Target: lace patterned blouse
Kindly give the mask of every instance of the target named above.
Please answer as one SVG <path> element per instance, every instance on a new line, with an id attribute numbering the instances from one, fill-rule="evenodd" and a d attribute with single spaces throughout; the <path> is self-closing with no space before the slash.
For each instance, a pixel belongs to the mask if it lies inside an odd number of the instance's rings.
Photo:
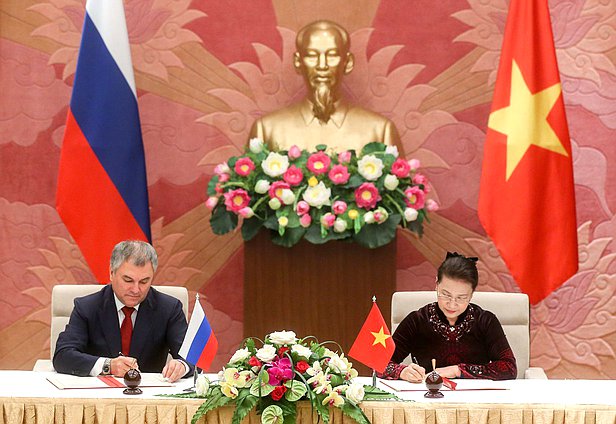
<path id="1" fill-rule="evenodd" d="M 499 321 L 492 312 L 486 311 L 477 305 L 471 303 L 459 317 L 454 326 L 450 325 L 435 301 L 407 315 L 397 328 L 393 336 L 396 348 L 391 360 L 381 377 L 389 379 L 398 379 L 402 370 L 407 366 L 400 363 L 410 354 L 416 358 L 419 364 L 427 370 L 432 370 L 431 359 L 435 357 L 438 368 L 457 364 L 461 371 L 461 378 L 477 378 L 497 380 L 515 379 L 517 374 L 516 361 Z"/>

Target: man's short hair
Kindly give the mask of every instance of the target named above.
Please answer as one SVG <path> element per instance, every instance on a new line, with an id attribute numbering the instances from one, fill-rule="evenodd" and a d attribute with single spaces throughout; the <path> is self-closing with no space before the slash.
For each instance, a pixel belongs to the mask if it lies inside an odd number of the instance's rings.
<path id="1" fill-rule="evenodd" d="M 306 33 L 313 30 L 318 29 L 326 30 L 327 29 L 332 29 L 332 28 L 338 32 L 345 48 L 348 52 L 350 49 L 350 41 L 349 36 L 347 32 L 343 27 L 339 25 L 334 22 L 326 20 L 319 20 L 310 23 L 300 29 L 297 35 L 296 40 L 296 47 L 298 51 L 304 48 L 304 38 Z"/>
<path id="2" fill-rule="evenodd" d="M 151 263 L 153 270 L 156 271 L 158 264 L 158 258 L 155 249 L 149 243 L 137 240 L 129 240 L 118 243 L 113 249 L 110 261 L 110 270 L 113 275 L 124 262 L 129 262 L 140 267 L 144 266 L 148 263 Z"/>

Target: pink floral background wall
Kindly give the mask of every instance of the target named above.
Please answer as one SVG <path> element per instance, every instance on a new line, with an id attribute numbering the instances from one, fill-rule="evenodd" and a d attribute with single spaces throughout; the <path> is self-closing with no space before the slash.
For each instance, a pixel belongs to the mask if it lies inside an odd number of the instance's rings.
<path id="1" fill-rule="evenodd" d="M 146 151 L 154 244 L 160 253 L 161 265 L 155 283 L 185 285 L 193 294 L 198 291 L 221 346 L 214 367 L 222 365 L 242 339 L 243 301 L 242 297 L 243 253 L 240 235 L 214 236 L 208 226 L 209 215 L 204 206 L 206 183 L 217 163 L 242 150 L 251 124 L 257 116 L 288 104 L 304 95 L 302 80 L 294 73 L 291 61 L 296 30 L 313 19 L 326 18 L 340 23 L 352 33 L 352 50 L 357 58 L 354 72 L 345 81 L 345 93 L 350 99 L 392 118 L 400 132 L 407 157 L 420 159 L 433 184 L 433 192 L 441 207 L 421 240 L 403 231 L 398 236 L 398 290 L 432 290 L 436 267 L 447 249 L 480 256 L 481 291 L 519 291 L 498 254 L 480 225 L 476 214 L 484 137 L 508 4 L 505 0 L 441 0 L 436 8 L 431 0 L 406 1 L 244 0 L 209 2 L 182 0 L 124 0 Z M 59 156 L 79 44 L 85 0 L 5 0 L 0 3 L 0 313 L 0 368 L 30 369 L 37 358 L 49 357 L 50 292 L 55 284 L 93 283 L 93 277 L 53 207 Z M 573 148 L 580 260 L 579 272 L 545 300 L 531 308 L 531 365 L 543 367 L 552 378 L 616 378 L 616 142 L 616 3 L 609 0 L 549 0 Z"/>

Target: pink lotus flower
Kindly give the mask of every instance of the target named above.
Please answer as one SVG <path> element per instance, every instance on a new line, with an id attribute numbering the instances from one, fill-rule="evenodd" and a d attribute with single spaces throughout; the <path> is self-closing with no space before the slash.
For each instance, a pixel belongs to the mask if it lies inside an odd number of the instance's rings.
<path id="1" fill-rule="evenodd" d="M 336 219 L 335 215 L 331 213 L 327 213 L 322 216 L 320 221 L 323 226 L 327 228 L 329 228 L 333 226 Z"/>
<path id="2" fill-rule="evenodd" d="M 294 375 L 291 359 L 284 357 L 272 362 L 272 366 L 267 369 L 269 376 L 269 384 L 273 386 L 278 386 L 287 381 L 292 379 Z"/>
<path id="3" fill-rule="evenodd" d="M 322 174 L 327 172 L 331 163 L 331 160 L 329 156 L 323 152 L 320 151 L 309 156 L 306 167 L 315 174 Z"/>
<path id="4" fill-rule="evenodd" d="M 300 217 L 300 225 L 305 228 L 309 227 L 311 225 L 312 219 L 310 215 L 306 213 Z"/>
<path id="5" fill-rule="evenodd" d="M 347 209 L 347 204 L 343 201 L 335 201 L 333 204 L 332 208 L 333 212 L 337 215 L 340 215 L 344 213 Z"/>
<path id="6" fill-rule="evenodd" d="M 421 165 L 419 160 L 417 159 L 412 159 L 408 161 L 410 167 L 412 171 L 414 171 L 420 168 Z"/>
<path id="7" fill-rule="evenodd" d="M 288 157 L 292 160 L 299 158 L 301 156 L 301 152 L 300 148 L 296 145 L 292 145 L 288 152 Z"/>
<path id="8" fill-rule="evenodd" d="M 338 154 L 338 161 L 340 164 L 349 163 L 351 160 L 351 152 L 349 151 L 345 151 Z"/>
<path id="9" fill-rule="evenodd" d="M 358 206 L 368 210 L 372 209 L 376 206 L 377 202 L 381 200 L 378 190 L 373 183 L 362 183 L 355 191 L 355 199 Z"/>
<path id="10" fill-rule="evenodd" d="M 392 165 L 391 172 L 394 175 L 399 178 L 404 178 L 408 176 L 411 169 L 410 163 L 400 158 L 397 158 Z"/>
<path id="11" fill-rule="evenodd" d="M 230 179 L 230 175 L 228 174 L 220 174 L 219 177 L 219 182 L 223 183 L 226 182 Z"/>
<path id="12" fill-rule="evenodd" d="M 250 197 L 247 191 L 242 189 L 235 189 L 237 190 L 232 190 L 224 194 L 225 202 L 226 209 L 235 213 L 239 213 L 240 210 L 248 206 L 250 201 Z"/>
<path id="13" fill-rule="evenodd" d="M 422 185 L 424 186 L 424 190 L 427 194 L 428 190 L 428 180 L 426 176 L 420 173 L 416 173 L 413 177 L 412 179 L 414 184 L 418 185 Z"/>
<path id="14" fill-rule="evenodd" d="M 437 202 L 432 199 L 428 199 L 427 201 L 426 199 L 426 209 L 431 212 L 437 211 L 439 208 L 439 206 Z"/>
<path id="15" fill-rule="evenodd" d="M 343 165 L 334 165 L 328 174 L 329 178 L 334 184 L 338 185 L 347 183 L 350 177 L 347 167 Z"/>
<path id="16" fill-rule="evenodd" d="M 283 181 L 274 181 L 270 186 L 268 193 L 271 199 L 272 198 L 276 198 L 281 201 L 282 201 L 282 196 L 284 188 L 285 189 L 290 189 L 290 185 L 287 183 Z"/>
<path id="17" fill-rule="evenodd" d="M 307 214 L 309 212 L 310 208 L 309 204 L 305 201 L 302 200 L 297 203 L 296 209 L 296 213 L 300 216 Z"/>
<path id="18" fill-rule="evenodd" d="M 214 169 L 214 173 L 220 176 L 222 174 L 228 173 L 230 172 L 230 168 L 228 166 L 226 162 L 225 162 L 218 164 Z"/>
<path id="19" fill-rule="evenodd" d="M 416 186 L 412 186 L 407 188 L 404 192 L 405 196 L 406 196 L 405 201 L 408 207 L 418 210 L 423 208 L 425 201 L 425 193 L 420 188 Z"/>
<path id="20" fill-rule="evenodd" d="M 250 217 L 254 216 L 254 212 L 252 208 L 248 207 L 241 208 L 238 213 L 240 214 L 239 215 L 247 219 L 252 218 Z"/>
<path id="21" fill-rule="evenodd" d="M 207 199 L 205 204 L 208 209 L 212 210 L 218 203 L 218 197 L 214 196 L 212 196 Z"/>
<path id="22" fill-rule="evenodd" d="M 235 172 L 239 175 L 244 177 L 249 175 L 255 168 L 254 162 L 250 158 L 246 157 L 242 157 L 236 161 L 234 168 Z"/>
<path id="23" fill-rule="evenodd" d="M 292 186 L 296 186 L 302 181 L 304 176 L 302 170 L 294 165 L 291 165 L 284 174 L 283 178 L 288 184 Z"/>

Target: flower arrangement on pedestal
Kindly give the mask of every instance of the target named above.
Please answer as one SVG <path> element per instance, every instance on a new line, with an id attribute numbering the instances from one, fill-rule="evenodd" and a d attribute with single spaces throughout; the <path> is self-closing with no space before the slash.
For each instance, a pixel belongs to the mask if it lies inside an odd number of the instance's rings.
<path id="1" fill-rule="evenodd" d="M 233 354 L 228 363 L 218 375 L 219 380 L 211 384 L 205 375 L 199 375 L 196 384 L 196 396 L 206 398 L 205 402 L 198 408 L 192 419 L 193 424 L 209 411 L 225 405 L 236 405 L 231 423 L 238 424 L 255 408 L 261 417 L 262 424 L 296 423 L 296 402 L 304 400 L 310 402 L 314 411 L 322 418 L 325 423 L 329 422 L 329 407 L 336 407 L 341 409 L 343 413 L 361 424 L 369 424 L 369 421 L 358 405 L 364 398 L 377 399 L 391 399 L 396 397 L 388 393 L 353 381 L 357 373 L 345 356 L 329 349 L 312 337 L 298 339 L 293 331 L 281 331 L 268 334 L 258 348 L 255 339 L 251 338 L 246 339 L 242 347 Z M 175 397 L 194 397 L 194 393 Z"/>
<path id="2" fill-rule="evenodd" d="M 212 210 L 210 222 L 214 234 L 224 234 L 236 228 L 239 218 L 243 218 L 242 235 L 245 240 L 251 240 L 263 226 L 273 231 L 272 242 L 289 248 L 303 238 L 314 244 L 321 244 L 330 240 L 351 238 L 365 247 L 374 248 L 385 245 L 395 238 L 396 229 L 399 225 L 421 235 L 427 212 L 437 210 L 437 202 L 425 197 L 429 191 L 427 178 L 418 171 L 420 161 L 399 159 L 397 148 L 376 142 L 367 144 L 358 154 L 353 150 L 329 154 L 325 145 L 317 146 L 317 151 L 309 152 L 294 146 L 287 151 L 270 152 L 260 139 L 252 139 L 244 155 L 232 158 L 216 167 L 214 176 L 209 183 L 206 206 Z"/>

